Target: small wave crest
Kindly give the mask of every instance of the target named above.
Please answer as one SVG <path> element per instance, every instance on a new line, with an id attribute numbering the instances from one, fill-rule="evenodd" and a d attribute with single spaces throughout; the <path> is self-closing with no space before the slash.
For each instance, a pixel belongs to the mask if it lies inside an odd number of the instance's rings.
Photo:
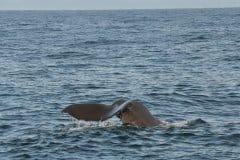
<path id="1" fill-rule="evenodd" d="M 199 118 L 198 119 L 192 120 L 188 120 L 173 122 L 164 122 L 163 126 L 168 128 L 175 127 L 177 128 L 188 127 L 200 126 L 201 125 L 208 124 L 207 122 Z"/>
<path id="2" fill-rule="evenodd" d="M 3 124 L 1 125 L 0 126 L 0 131 L 2 129 L 3 130 L 8 129 L 13 127 L 11 125 Z"/>
<path id="3" fill-rule="evenodd" d="M 117 45 L 129 43 L 127 41 L 123 40 L 116 39 L 110 40 L 112 39 L 98 39 L 96 40 L 87 40 L 84 42 L 83 43 L 83 44 L 88 45 Z"/>

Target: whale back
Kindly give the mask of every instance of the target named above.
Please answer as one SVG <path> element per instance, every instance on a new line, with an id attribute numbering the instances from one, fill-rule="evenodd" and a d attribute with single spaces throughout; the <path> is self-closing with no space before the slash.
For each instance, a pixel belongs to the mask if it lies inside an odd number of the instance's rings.
<path id="1" fill-rule="evenodd" d="M 128 106 L 128 107 L 124 109 L 121 113 L 121 114 L 120 118 L 124 125 L 125 124 L 132 124 L 138 126 L 154 126 L 159 124 L 160 123 L 159 120 L 154 117 L 145 106 L 140 103 L 136 101 L 132 101 Z"/>

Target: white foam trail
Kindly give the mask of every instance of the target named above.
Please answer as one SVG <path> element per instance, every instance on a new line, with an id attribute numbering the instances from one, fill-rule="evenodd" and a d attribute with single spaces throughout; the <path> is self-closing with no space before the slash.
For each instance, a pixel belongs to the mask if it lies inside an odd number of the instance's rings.
<path id="1" fill-rule="evenodd" d="M 122 125 L 118 119 L 113 119 L 102 122 L 103 121 L 96 122 L 90 121 L 92 122 L 83 121 L 74 119 L 74 124 L 76 124 L 75 127 L 72 127 L 67 130 L 72 131 L 76 131 L 89 129 L 98 128 L 108 128 L 113 127 L 120 126 Z"/>
<path id="2" fill-rule="evenodd" d="M 170 122 L 164 121 L 161 125 L 161 126 L 169 128 L 170 127 L 179 127 L 177 128 L 185 127 L 189 126 L 189 125 L 191 121 L 188 121 L 184 120 L 184 121 Z"/>

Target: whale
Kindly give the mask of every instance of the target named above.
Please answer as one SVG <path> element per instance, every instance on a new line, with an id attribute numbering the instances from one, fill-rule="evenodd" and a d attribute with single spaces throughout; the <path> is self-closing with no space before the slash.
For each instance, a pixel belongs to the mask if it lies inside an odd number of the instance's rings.
<path id="1" fill-rule="evenodd" d="M 87 103 L 73 104 L 66 107 L 62 110 L 62 112 L 67 113 L 71 116 L 79 120 L 92 121 L 104 121 L 109 119 L 113 117 L 114 116 L 118 117 L 121 121 L 123 125 L 131 125 L 143 127 L 156 126 L 162 124 L 164 124 L 164 121 L 162 121 L 152 115 L 148 109 L 141 103 L 135 100 L 131 100 L 119 99 L 109 105 L 98 103 Z"/>

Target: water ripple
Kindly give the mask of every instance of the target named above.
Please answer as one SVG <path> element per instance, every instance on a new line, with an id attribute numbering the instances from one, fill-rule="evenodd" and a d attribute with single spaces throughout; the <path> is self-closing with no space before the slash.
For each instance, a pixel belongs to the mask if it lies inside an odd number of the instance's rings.
<path id="1" fill-rule="evenodd" d="M 104 11 L 0 11 L 0 18 L 0 120 L 0 159 L 97 159 L 141 159 L 239 159 L 239 133 L 240 99 L 239 48 L 239 8 L 232 9 L 148 10 Z M 65 114 L 61 113 L 62 109 L 69 104 L 83 102 L 99 102 L 109 104 L 119 98 L 137 99 L 146 105 L 153 115 L 162 120 L 168 121 L 168 125 L 149 128 L 145 127 L 123 126 L 116 117 L 102 123 L 98 122 L 94 123 L 73 121 Z"/>

